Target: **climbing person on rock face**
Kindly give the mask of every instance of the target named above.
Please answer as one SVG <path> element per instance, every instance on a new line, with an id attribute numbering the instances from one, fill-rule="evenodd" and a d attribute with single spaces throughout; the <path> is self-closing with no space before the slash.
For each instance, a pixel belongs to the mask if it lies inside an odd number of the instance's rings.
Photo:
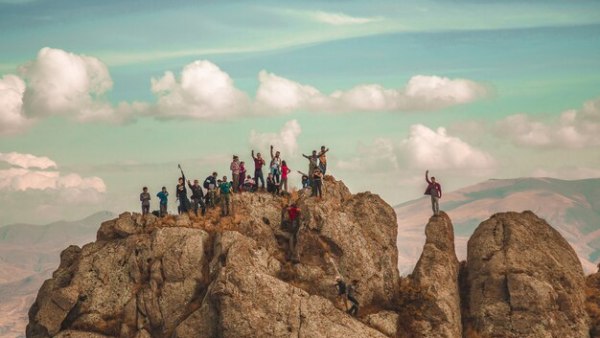
<path id="1" fill-rule="evenodd" d="M 273 176 L 275 180 L 278 184 L 280 183 L 280 179 L 281 171 L 282 160 L 280 156 L 280 151 L 276 151 L 274 155 L 273 150 L 274 148 L 272 144 L 270 147 L 271 162 L 270 163 L 270 171 Z"/>
<path id="2" fill-rule="evenodd" d="M 198 216 L 198 206 L 200 206 L 202 211 L 202 215 L 205 215 L 206 211 L 206 206 L 204 202 L 204 196 L 202 188 L 199 184 L 199 182 L 197 179 L 195 180 L 193 186 L 188 179 L 188 183 L 187 181 L 189 187 L 192 192 L 191 201 L 192 199 L 192 208 L 195 214 L 195 216 Z"/>
<path id="3" fill-rule="evenodd" d="M 319 159 L 319 163 L 318 166 L 321 171 L 323 174 L 324 175 L 326 174 L 327 164 L 327 156 L 326 154 L 329 150 L 329 148 L 324 147 L 326 146 L 321 146 L 321 147 L 320 151 L 318 155 Z"/>
<path id="4" fill-rule="evenodd" d="M 182 176 L 178 179 L 178 183 L 176 187 L 176 192 L 177 198 L 179 201 L 179 209 L 178 207 L 179 214 L 183 214 L 188 212 L 190 207 L 190 202 L 187 196 L 187 190 L 185 186 L 185 175 L 180 165 L 178 165 L 179 170 L 180 168 L 181 174 Z"/>
<path id="5" fill-rule="evenodd" d="M 254 150 L 252 150 L 251 155 L 254 161 L 255 167 L 254 179 L 258 189 L 259 179 L 261 183 L 261 188 L 264 189 L 265 187 L 265 182 L 263 174 L 262 168 L 265 164 L 265 162 L 261 155 L 261 153 L 257 153 L 256 157 L 254 154 Z"/>
<path id="6" fill-rule="evenodd" d="M 295 203 L 294 203 L 284 209 L 284 212 L 287 212 L 290 224 L 289 225 L 290 234 L 289 243 L 289 254 L 290 260 L 294 263 L 298 263 L 299 259 L 297 249 L 298 236 L 300 228 L 300 210 Z"/>
<path id="7" fill-rule="evenodd" d="M 230 200 L 231 198 L 232 186 L 231 182 L 228 182 L 227 177 L 223 176 L 221 183 L 219 183 L 220 194 L 222 211 L 221 214 L 222 216 L 226 216 L 230 215 L 230 206 L 231 202 Z"/>
<path id="8" fill-rule="evenodd" d="M 240 165 L 239 156 L 235 155 L 234 154 L 232 163 L 230 165 L 230 170 L 232 171 L 233 189 L 234 192 L 237 192 L 239 188 L 240 167 Z"/>
<path id="9" fill-rule="evenodd" d="M 432 176 L 430 181 L 428 175 L 429 171 L 427 170 L 425 174 L 425 178 L 428 185 L 424 194 L 431 196 L 431 200 L 433 213 L 435 216 L 439 216 L 439 200 L 442 196 L 442 191 L 441 186 L 437 181 L 436 183 L 436 178 Z"/>
<path id="10" fill-rule="evenodd" d="M 337 295 L 338 303 L 341 299 L 343 302 L 345 311 L 348 311 L 347 296 L 347 286 L 342 277 L 338 275 L 335 279 L 336 281 L 335 286 L 337 290 Z"/>
<path id="11" fill-rule="evenodd" d="M 157 195 L 160 201 L 159 206 L 159 217 L 163 217 L 167 215 L 167 211 L 168 197 L 169 193 L 167 191 L 166 187 L 163 186 L 161 190 Z"/>
<path id="12" fill-rule="evenodd" d="M 213 171 L 212 175 L 209 176 L 204 180 L 203 185 L 204 188 L 208 190 L 205 196 L 205 205 L 208 206 L 215 207 L 216 191 L 217 187 L 217 179 L 218 173 Z"/>
<path id="13" fill-rule="evenodd" d="M 142 208 L 142 215 L 145 215 L 149 214 L 151 196 L 148 192 L 148 188 L 147 187 L 143 187 L 143 191 L 140 195 L 141 206 Z"/>
<path id="14" fill-rule="evenodd" d="M 358 280 L 352 280 L 350 284 L 348 285 L 347 286 L 347 291 L 346 289 L 348 299 L 352 304 L 351 308 L 347 311 L 349 314 L 356 317 L 358 313 L 359 303 L 354 296 L 354 294 L 361 294 L 357 291 L 358 285 Z"/>

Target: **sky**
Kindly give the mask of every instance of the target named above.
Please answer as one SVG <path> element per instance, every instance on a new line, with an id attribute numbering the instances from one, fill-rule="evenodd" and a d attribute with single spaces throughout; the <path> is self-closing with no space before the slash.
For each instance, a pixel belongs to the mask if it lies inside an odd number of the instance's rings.
<path id="1" fill-rule="evenodd" d="M 267 154 L 272 143 L 293 170 L 307 171 L 308 162 L 300 155 L 324 145 L 330 148 L 328 172 L 345 182 L 353 192 L 368 190 L 381 195 L 391 206 L 423 196 L 425 170 L 429 169 L 447 191 L 493 178 L 544 177 L 571 179 L 600 177 L 600 2 L 594 1 L 482 1 L 478 0 L 428 1 L 227 1 L 150 1 L 0 0 L 0 216 L 0 225 L 19 222 L 39 224 L 81 218 L 97 211 L 138 211 L 141 188 L 147 185 L 153 196 L 163 186 L 174 192 L 180 163 L 189 178 L 203 179 L 213 171 L 227 176 L 232 154 L 238 154 L 252 172 L 251 149 Z M 298 186 L 299 173 L 289 179 Z M 173 200 L 169 211 L 177 210 Z"/>

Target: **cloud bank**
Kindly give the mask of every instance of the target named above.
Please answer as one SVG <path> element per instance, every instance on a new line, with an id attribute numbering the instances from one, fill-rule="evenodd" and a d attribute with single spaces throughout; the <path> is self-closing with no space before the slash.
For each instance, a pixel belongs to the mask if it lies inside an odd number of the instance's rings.
<path id="1" fill-rule="evenodd" d="M 276 150 L 281 151 L 284 157 L 298 154 L 298 142 L 297 140 L 302 130 L 300 124 L 295 120 L 290 120 L 284 124 L 278 133 L 261 133 L 254 130 L 251 131 L 249 140 L 250 144 L 253 149 L 269 149 L 270 145 L 274 145 Z M 265 158 L 268 157 L 265 153 Z"/>
<path id="2" fill-rule="evenodd" d="M 236 86 L 231 76 L 212 62 L 205 60 L 195 61 L 185 66 L 177 77 L 172 71 L 165 72 L 163 76 L 150 79 L 150 89 L 155 97 L 155 102 L 121 102 L 113 105 L 107 97 L 114 84 L 106 65 L 96 58 L 46 47 L 40 50 L 36 59 L 20 67 L 20 75 L 5 75 L 0 82 L 0 134 L 13 134 L 25 130 L 39 120 L 52 116 L 62 116 L 81 122 L 93 122 L 97 121 L 121 123 L 143 116 L 153 116 L 157 118 L 183 118 L 209 120 L 223 120 L 239 117 L 288 114 L 293 112 L 304 111 L 320 113 L 329 112 L 428 111 L 471 102 L 487 95 L 488 91 L 486 87 L 471 80 L 422 75 L 413 76 L 403 88 L 387 88 L 378 84 L 360 84 L 348 90 L 336 90 L 329 94 L 323 93 L 313 86 L 296 82 L 263 70 L 258 73 L 258 86 L 255 98 L 251 98 Z"/>

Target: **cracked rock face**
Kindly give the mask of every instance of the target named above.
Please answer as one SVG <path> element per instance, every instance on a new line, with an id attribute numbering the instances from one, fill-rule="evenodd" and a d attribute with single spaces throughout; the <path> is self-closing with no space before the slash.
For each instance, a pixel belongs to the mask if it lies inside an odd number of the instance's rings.
<path id="1" fill-rule="evenodd" d="M 468 317 L 469 329 L 484 337 L 589 337 L 588 318 L 584 308 L 585 285 L 582 267 L 574 251 L 558 232 L 531 212 L 527 211 L 522 213 L 513 212 L 496 214 L 477 228 L 468 243 L 468 253 L 466 273 Z"/>
<path id="2" fill-rule="evenodd" d="M 327 177 L 325 181 L 325 197 L 319 202 L 301 192 L 293 199 L 302 210 L 301 227 L 298 239 L 299 263 L 293 264 L 286 259 L 290 235 L 281 226 L 281 208 L 291 201 L 268 194 L 242 194 L 233 196 L 233 217 L 219 218 L 219 209 L 209 210 L 205 217 L 172 216 L 162 219 L 150 215 L 143 217 L 137 214 L 123 213 L 116 219 L 101 224 L 96 241 L 79 248 L 73 245 L 62 252 L 60 265 L 51 278 L 43 284 L 29 313 L 28 337 L 247 337 L 386 337 L 395 335 L 393 324 L 371 323 L 373 316 L 391 308 L 398 282 L 395 214 L 392 208 L 377 196 L 367 193 L 352 195 L 342 183 Z M 337 300 L 334 285 L 337 274 L 361 281 L 358 298 L 366 312 L 355 318 L 346 314 L 343 304 Z M 386 314 L 385 318 L 394 318 L 393 314 Z"/>

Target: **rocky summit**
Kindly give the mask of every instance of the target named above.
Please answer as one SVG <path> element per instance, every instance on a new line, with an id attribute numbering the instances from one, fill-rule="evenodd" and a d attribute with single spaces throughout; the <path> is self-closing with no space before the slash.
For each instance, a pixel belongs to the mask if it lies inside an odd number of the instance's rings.
<path id="1" fill-rule="evenodd" d="M 51 278 L 44 282 L 29 312 L 28 337 L 399 337 L 566 337 L 581 338 L 596 334 L 600 315 L 587 315 L 600 308 L 600 283 L 588 278 L 587 290 L 581 265 L 574 251 L 556 230 L 531 212 L 497 214 L 479 225 L 468 244 L 468 260 L 460 263 L 456 257 L 453 226 L 449 216 L 443 212 L 424 221 L 426 240 L 421 256 L 412 274 L 401 278 L 397 271 L 396 217 L 392 208 L 376 195 L 368 193 L 351 194 L 344 184 L 327 176 L 324 199 L 314 199 L 305 190 L 284 198 L 263 193 L 245 193 L 233 195 L 233 216 L 219 217 L 219 208 L 209 210 L 206 216 L 170 216 L 163 218 L 127 213 L 101 224 L 96 241 L 80 247 L 70 246 L 62 252 L 60 265 Z M 349 315 L 343 298 L 338 297 L 335 283 L 337 275 L 348 281 L 359 280 L 356 297 L 360 303 L 358 316 Z M 291 202 L 296 202 L 301 210 L 301 223 L 296 250 L 291 249 L 290 233 L 281 209 Z"/>

